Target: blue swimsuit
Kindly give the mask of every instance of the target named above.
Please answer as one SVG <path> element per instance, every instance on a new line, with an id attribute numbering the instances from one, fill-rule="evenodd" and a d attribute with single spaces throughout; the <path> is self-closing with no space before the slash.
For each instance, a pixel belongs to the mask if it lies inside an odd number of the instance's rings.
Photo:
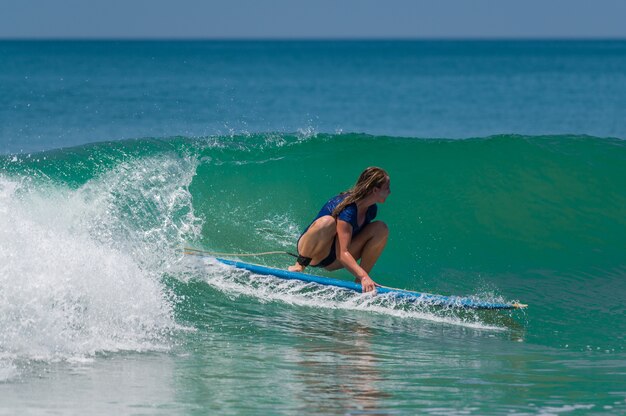
<path id="1" fill-rule="evenodd" d="M 368 209 L 363 224 L 359 226 L 357 217 L 358 217 L 357 207 L 354 202 L 343 209 L 338 215 L 337 220 L 341 220 L 349 223 L 352 227 L 352 239 L 368 224 L 376 217 L 377 211 L 377 205 L 371 205 Z M 333 210 L 349 195 L 345 194 L 341 194 L 332 198 L 324 205 L 311 223 L 304 231 L 300 237 L 309 229 L 313 222 L 322 217 L 328 215 L 332 215 Z M 336 259 L 336 237 L 327 257 L 316 265 L 311 265 L 311 267 L 325 267 L 333 263 Z"/>

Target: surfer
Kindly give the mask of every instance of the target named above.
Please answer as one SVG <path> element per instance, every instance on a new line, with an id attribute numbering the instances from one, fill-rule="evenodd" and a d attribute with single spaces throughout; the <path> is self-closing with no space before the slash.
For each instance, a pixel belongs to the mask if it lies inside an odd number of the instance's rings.
<path id="1" fill-rule="evenodd" d="M 377 203 L 384 203 L 391 191 L 389 175 L 382 169 L 377 167 L 369 167 L 361 173 L 354 187 L 330 199 L 322 208 L 316 217 L 299 238 L 297 245 L 298 257 L 295 265 L 289 267 L 289 271 L 302 272 L 307 266 L 324 268 L 330 271 L 345 268 L 355 276 L 356 282 L 362 285 L 363 292 L 374 291 L 376 284 L 368 275 L 386 246 L 388 235 L 387 225 L 381 221 L 373 221 L 377 213 Z"/>

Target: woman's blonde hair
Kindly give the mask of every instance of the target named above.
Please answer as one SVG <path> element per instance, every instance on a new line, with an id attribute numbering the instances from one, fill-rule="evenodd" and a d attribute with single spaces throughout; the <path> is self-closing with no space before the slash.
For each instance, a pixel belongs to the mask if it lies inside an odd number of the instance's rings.
<path id="1" fill-rule="evenodd" d="M 342 193 L 342 195 L 347 194 L 349 195 L 333 210 L 332 215 L 336 219 L 340 213 L 344 208 L 353 203 L 357 203 L 366 198 L 376 187 L 381 188 L 385 183 L 389 182 L 389 176 L 386 171 L 378 167 L 367 167 L 360 175 L 355 185 L 350 189 Z"/>

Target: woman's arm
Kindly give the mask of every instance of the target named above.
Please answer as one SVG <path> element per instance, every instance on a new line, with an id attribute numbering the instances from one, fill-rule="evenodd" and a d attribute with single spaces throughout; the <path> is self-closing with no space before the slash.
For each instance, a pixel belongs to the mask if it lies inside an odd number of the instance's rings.
<path id="1" fill-rule="evenodd" d="M 343 266 L 359 280 L 362 286 L 363 292 L 373 291 L 375 288 L 375 284 L 368 274 L 357 262 L 349 251 L 349 247 L 352 239 L 352 227 L 349 223 L 342 220 L 337 220 L 337 257 Z"/>

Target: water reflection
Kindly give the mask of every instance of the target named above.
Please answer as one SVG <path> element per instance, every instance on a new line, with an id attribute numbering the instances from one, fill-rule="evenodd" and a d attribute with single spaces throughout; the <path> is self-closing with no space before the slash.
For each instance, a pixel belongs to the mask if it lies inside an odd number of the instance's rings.
<path id="1" fill-rule="evenodd" d="M 324 413 L 334 413 L 347 410 L 351 415 L 365 412 L 369 414 L 391 414 L 382 409 L 382 400 L 392 396 L 378 387 L 385 381 L 379 367 L 381 363 L 379 356 L 372 350 L 372 340 L 375 330 L 354 320 L 336 319 L 328 323 L 333 328 L 306 325 L 306 336 L 295 343 L 291 356 L 285 358 L 296 365 L 298 378 L 304 387 L 298 396 L 298 401 L 308 408 Z"/>

